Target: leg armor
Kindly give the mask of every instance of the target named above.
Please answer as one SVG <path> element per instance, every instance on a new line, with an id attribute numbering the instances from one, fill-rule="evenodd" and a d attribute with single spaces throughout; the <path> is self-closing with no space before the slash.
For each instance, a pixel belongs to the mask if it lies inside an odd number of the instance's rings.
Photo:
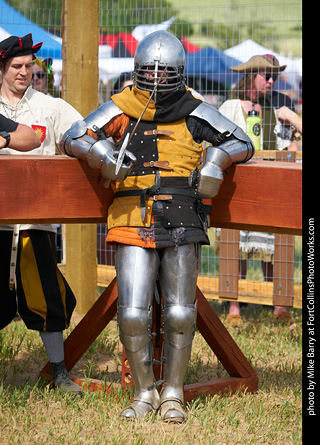
<path id="1" fill-rule="evenodd" d="M 118 318 L 120 338 L 125 348 L 135 385 L 135 395 L 133 404 L 122 412 L 122 416 L 128 418 L 142 417 L 158 407 L 160 402 L 159 394 L 156 388 L 152 366 L 153 354 L 151 330 L 152 324 L 152 301 L 159 268 L 159 258 L 155 249 L 145 249 L 136 246 L 118 245 L 116 256 L 116 267 L 118 279 Z"/>
<path id="2" fill-rule="evenodd" d="M 177 252 L 174 247 L 165 249 L 161 259 L 160 280 L 164 305 L 163 310 L 163 323 L 164 355 L 166 360 L 165 371 L 165 385 L 161 395 L 161 419 L 166 420 L 183 421 L 185 417 L 182 407 L 184 401 L 183 392 L 184 379 L 190 358 L 196 320 L 195 296 L 200 254 L 200 246 L 196 244 L 190 244 L 179 247 Z"/>

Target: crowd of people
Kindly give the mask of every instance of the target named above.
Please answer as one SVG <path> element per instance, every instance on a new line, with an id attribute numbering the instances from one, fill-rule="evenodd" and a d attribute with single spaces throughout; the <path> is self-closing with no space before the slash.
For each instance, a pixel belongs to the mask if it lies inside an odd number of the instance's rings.
<path id="1" fill-rule="evenodd" d="M 108 211 L 107 242 L 116 243 L 116 268 L 118 280 L 118 319 L 120 339 L 125 348 L 135 384 L 134 400 L 121 414 L 122 419 L 139 419 L 157 410 L 163 421 L 180 423 L 186 420 L 183 393 L 183 383 L 191 353 L 196 320 L 195 292 L 202 245 L 208 245 L 207 220 L 210 208 L 201 201 L 213 197 L 219 192 L 224 170 L 234 163 L 246 162 L 254 155 L 254 145 L 246 133 L 245 118 L 254 103 L 264 119 L 263 144 L 269 143 L 267 148 L 297 150 L 295 141 L 284 141 L 273 131 L 277 122 L 289 123 L 302 133 L 301 124 L 288 98 L 272 90 L 275 79 L 284 69 L 272 55 L 257 56 L 232 69 L 245 75 L 232 91 L 230 98 L 218 110 L 204 101 L 201 96 L 185 85 L 184 78 L 185 53 L 181 42 L 168 31 L 155 31 L 140 42 L 134 58 L 134 73 L 125 73 L 114 87 L 112 98 L 84 118 L 65 101 L 49 94 L 53 89 L 52 61 L 35 57 L 42 44 L 34 44 L 30 33 L 24 37 L 12 36 L 0 42 L 0 67 L 2 78 L 0 93 L 0 154 L 18 154 L 22 152 L 39 155 L 52 155 L 60 153 L 87 161 L 90 167 L 100 170 L 102 176 L 112 183 L 115 193 L 113 202 Z M 55 255 L 55 241 L 56 225 L 51 224 L 0 225 L 1 256 L 0 281 L 3 309 L 0 318 L 0 330 L 8 325 L 18 312 L 28 329 L 38 331 L 50 360 L 54 385 L 63 391 L 81 394 L 81 388 L 71 380 L 64 363 L 63 330 L 68 327 L 76 302 L 73 292 L 58 268 Z M 153 360 L 151 322 L 153 293 L 159 279 L 161 289 L 164 349 L 162 360 L 165 365 L 165 382 L 160 393 L 152 371 Z M 272 279 L 272 234 L 266 234 L 265 242 L 271 247 L 261 261 L 266 280 Z M 247 248 L 250 237 L 250 245 L 254 244 L 255 233 L 242 231 L 240 248 L 247 256 L 257 252 Z M 246 258 L 241 256 L 241 275 L 246 275 Z M 240 309 L 231 303 L 230 314 L 240 315 Z M 278 313 L 285 312 L 285 308 L 274 308 Z"/>

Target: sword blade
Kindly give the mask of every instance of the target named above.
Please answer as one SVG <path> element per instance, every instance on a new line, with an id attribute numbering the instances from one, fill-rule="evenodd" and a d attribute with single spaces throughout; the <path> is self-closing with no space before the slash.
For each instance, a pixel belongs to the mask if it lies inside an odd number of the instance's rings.
<path id="1" fill-rule="evenodd" d="M 158 86 L 167 70 L 166 66 L 160 77 L 157 81 L 144 108 L 133 129 L 131 133 L 126 135 L 125 139 L 119 151 L 119 153 L 116 164 L 115 174 L 117 175 L 122 165 L 125 154 L 126 147 L 127 147 L 133 135 L 143 116 L 156 90 L 157 86 Z"/>
<path id="2" fill-rule="evenodd" d="M 123 162 L 127 145 L 128 145 L 129 139 L 130 134 L 128 133 L 126 136 L 124 141 L 119 151 L 118 157 L 117 159 L 115 172 L 116 176 L 118 174 Z"/>

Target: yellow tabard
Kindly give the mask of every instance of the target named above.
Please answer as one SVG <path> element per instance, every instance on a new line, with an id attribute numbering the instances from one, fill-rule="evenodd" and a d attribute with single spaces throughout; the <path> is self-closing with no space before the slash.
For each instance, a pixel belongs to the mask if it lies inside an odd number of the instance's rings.
<path id="1" fill-rule="evenodd" d="M 155 161 L 168 161 L 170 169 L 153 168 L 159 171 L 160 177 L 165 177 L 176 178 L 183 177 L 188 178 L 191 172 L 200 165 L 203 148 L 202 144 L 198 144 L 193 140 L 192 136 L 187 127 L 185 118 L 172 123 L 154 123 L 154 128 L 158 130 L 167 130 L 174 132 L 168 136 L 156 134 L 157 141 L 158 157 Z M 140 207 L 140 196 L 127 196 L 125 197 L 116 197 L 113 202 L 108 211 L 108 228 L 129 226 L 134 227 L 150 227 L 151 223 L 153 198 L 146 198 L 146 218 L 142 222 Z M 116 191 L 132 190 L 148 188 L 155 184 L 155 173 L 136 176 L 128 176 L 124 181 L 116 183 L 115 187 Z M 134 166 L 132 171 L 134 172 Z"/>

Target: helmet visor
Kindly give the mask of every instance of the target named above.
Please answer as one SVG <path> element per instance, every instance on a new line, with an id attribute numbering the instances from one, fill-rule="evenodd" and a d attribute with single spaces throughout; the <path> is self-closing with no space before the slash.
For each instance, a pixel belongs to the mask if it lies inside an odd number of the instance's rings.
<path id="1" fill-rule="evenodd" d="M 155 65 L 148 65 L 140 67 L 135 70 L 134 81 L 135 86 L 139 89 L 149 91 L 153 91 L 156 85 L 157 85 L 156 91 L 173 91 L 177 89 L 181 85 L 182 81 L 182 75 L 175 68 L 167 66 L 159 65 L 157 61 Z"/>

